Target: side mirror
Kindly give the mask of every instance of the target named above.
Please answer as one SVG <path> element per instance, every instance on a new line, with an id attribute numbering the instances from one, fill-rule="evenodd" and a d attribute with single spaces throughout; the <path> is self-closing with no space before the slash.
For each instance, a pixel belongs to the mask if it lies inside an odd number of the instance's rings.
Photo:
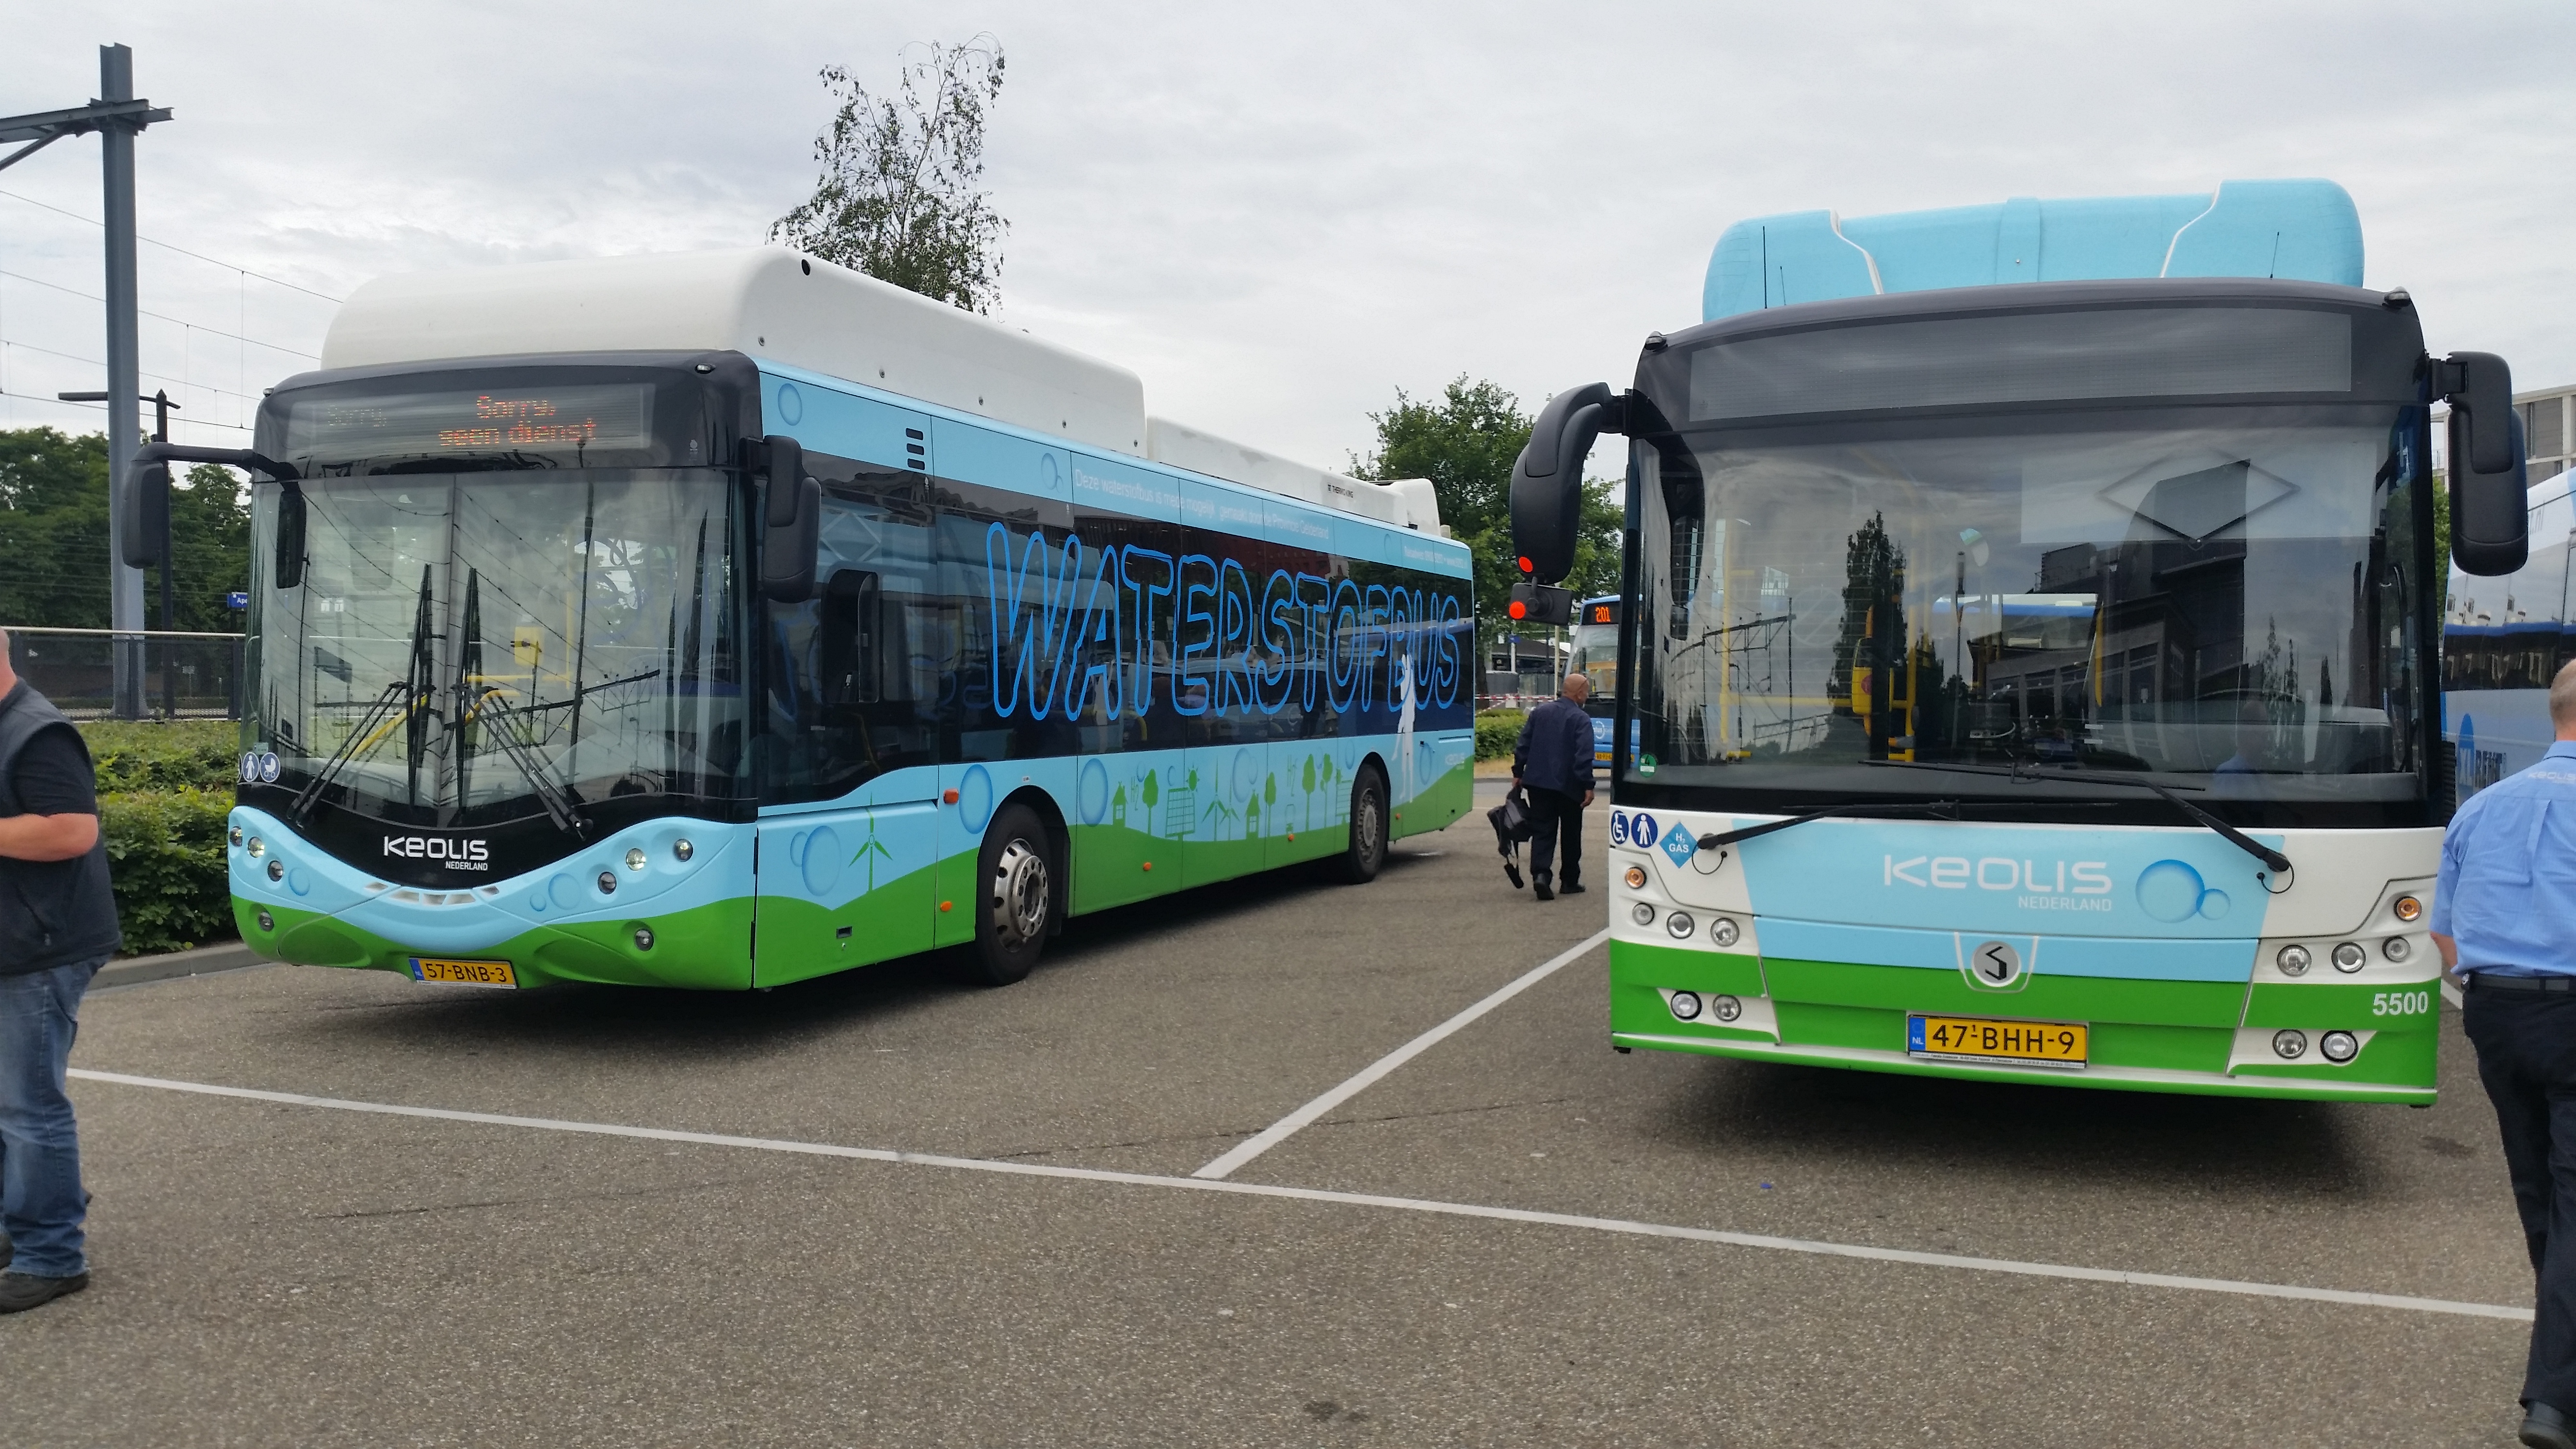
<path id="1" fill-rule="evenodd" d="M 306 547 L 306 499 L 299 485 L 288 480 L 281 487 L 273 545 L 275 587 L 282 592 L 300 587 L 304 571 Z"/>
<path id="2" fill-rule="evenodd" d="M 1552 584 L 1570 572 L 1578 539 L 1583 465 L 1601 432 L 1624 430 L 1624 408 L 1605 383 L 1593 383 L 1563 392 L 1548 401 L 1535 420 L 1530 438 L 1515 463 L 1510 486 L 1510 514 L 1515 553 L 1530 562 L 1529 572 L 1537 583 Z"/>
<path id="3" fill-rule="evenodd" d="M 163 562 L 169 541 L 170 474 L 167 464 L 157 459 L 138 458 L 131 468 L 117 503 L 117 528 L 121 561 L 130 568 L 143 569 Z"/>
<path id="4" fill-rule="evenodd" d="M 821 489 L 818 481 L 805 475 L 800 444 L 791 437 L 770 434 L 758 445 L 767 481 L 761 580 L 763 595 L 777 602 L 802 601 L 812 593 L 818 552 Z"/>
<path id="5" fill-rule="evenodd" d="M 1532 583 L 1523 583 L 1512 586 L 1506 608 L 1507 615 L 1516 623 L 1565 626 L 1571 624 L 1574 604 L 1573 593 L 1567 589 Z"/>
<path id="6" fill-rule="evenodd" d="M 2462 570 L 2476 576 L 2495 576 L 2517 572 L 2528 559 L 2527 477 L 2521 421 L 2512 403 L 2510 371 L 2504 360 L 2490 353 L 2456 353 L 2436 365 L 2442 393 L 2451 404 L 2448 444 L 2452 555 Z"/>

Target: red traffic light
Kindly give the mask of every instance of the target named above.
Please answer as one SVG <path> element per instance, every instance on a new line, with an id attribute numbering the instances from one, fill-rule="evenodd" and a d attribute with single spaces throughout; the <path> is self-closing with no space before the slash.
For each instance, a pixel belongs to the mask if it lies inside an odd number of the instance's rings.
<path id="1" fill-rule="evenodd" d="M 1526 574 L 1534 573 L 1534 564 L 1528 556 L 1520 556 L 1517 560 L 1519 570 Z"/>
<path id="2" fill-rule="evenodd" d="M 1511 600 L 1507 606 L 1507 612 L 1512 619 L 1519 620 L 1526 617 L 1528 610 L 1527 604 L 1520 600 Z"/>

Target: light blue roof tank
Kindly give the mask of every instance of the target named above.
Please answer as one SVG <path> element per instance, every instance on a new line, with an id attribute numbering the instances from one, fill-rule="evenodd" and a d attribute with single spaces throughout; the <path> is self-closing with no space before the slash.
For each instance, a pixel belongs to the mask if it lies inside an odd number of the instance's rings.
<path id="1" fill-rule="evenodd" d="M 2362 282 L 2363 245 L 2356 207 L 2343 187 L 2323 179 L 2223 181 L 2213 193 L 2056 199 L 2017 198 L 1994 204 L 1850 218 L 1819 210 L 1748 219 L 1728 227 L 1713 252 L 1704 286 L 1703 321 L 1797 303 L 1902 292 L 2025 282 L 2167 277 L 2277 277 L 2358 287 Z"/>

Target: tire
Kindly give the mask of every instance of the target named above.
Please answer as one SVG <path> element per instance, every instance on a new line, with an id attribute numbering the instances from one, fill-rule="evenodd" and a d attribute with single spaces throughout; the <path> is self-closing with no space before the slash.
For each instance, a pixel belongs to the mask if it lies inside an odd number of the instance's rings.
<path id="1" fill-rule="evenodd" d="M 1329 861 L 1330 877 L 1346 884 L 1365 884 L 1377 877 L 1388 853 L 1390 819 L 1387 787 L 1384 775 L 1374 765 L 1364 766 L 1354 778 L 1349 813 L 1349 838 L 1344 851 Z"/>
<path id="2" fill-rule="evenodd" d="M 1042 820 L 1026 805 L 1012 804 L 998 810 L 987 829 L 981 846 L 975 898 L 976 939 L 963 973 L 972 984 L 994 988 L 1022 981 L 1038 961 L 1061 908 L 1063 877 Z"/>

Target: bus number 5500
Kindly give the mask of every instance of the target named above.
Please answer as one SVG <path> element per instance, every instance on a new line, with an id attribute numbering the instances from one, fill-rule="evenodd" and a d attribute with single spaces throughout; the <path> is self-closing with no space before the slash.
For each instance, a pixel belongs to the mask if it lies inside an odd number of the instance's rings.
<path id="1" fill-rule="evenodd" d="M 2431 1009 L 2429 991 L 2387 992 L 2373 994 L 2373 1014 L 2379 1016 L 2423 1014 Z"/>

